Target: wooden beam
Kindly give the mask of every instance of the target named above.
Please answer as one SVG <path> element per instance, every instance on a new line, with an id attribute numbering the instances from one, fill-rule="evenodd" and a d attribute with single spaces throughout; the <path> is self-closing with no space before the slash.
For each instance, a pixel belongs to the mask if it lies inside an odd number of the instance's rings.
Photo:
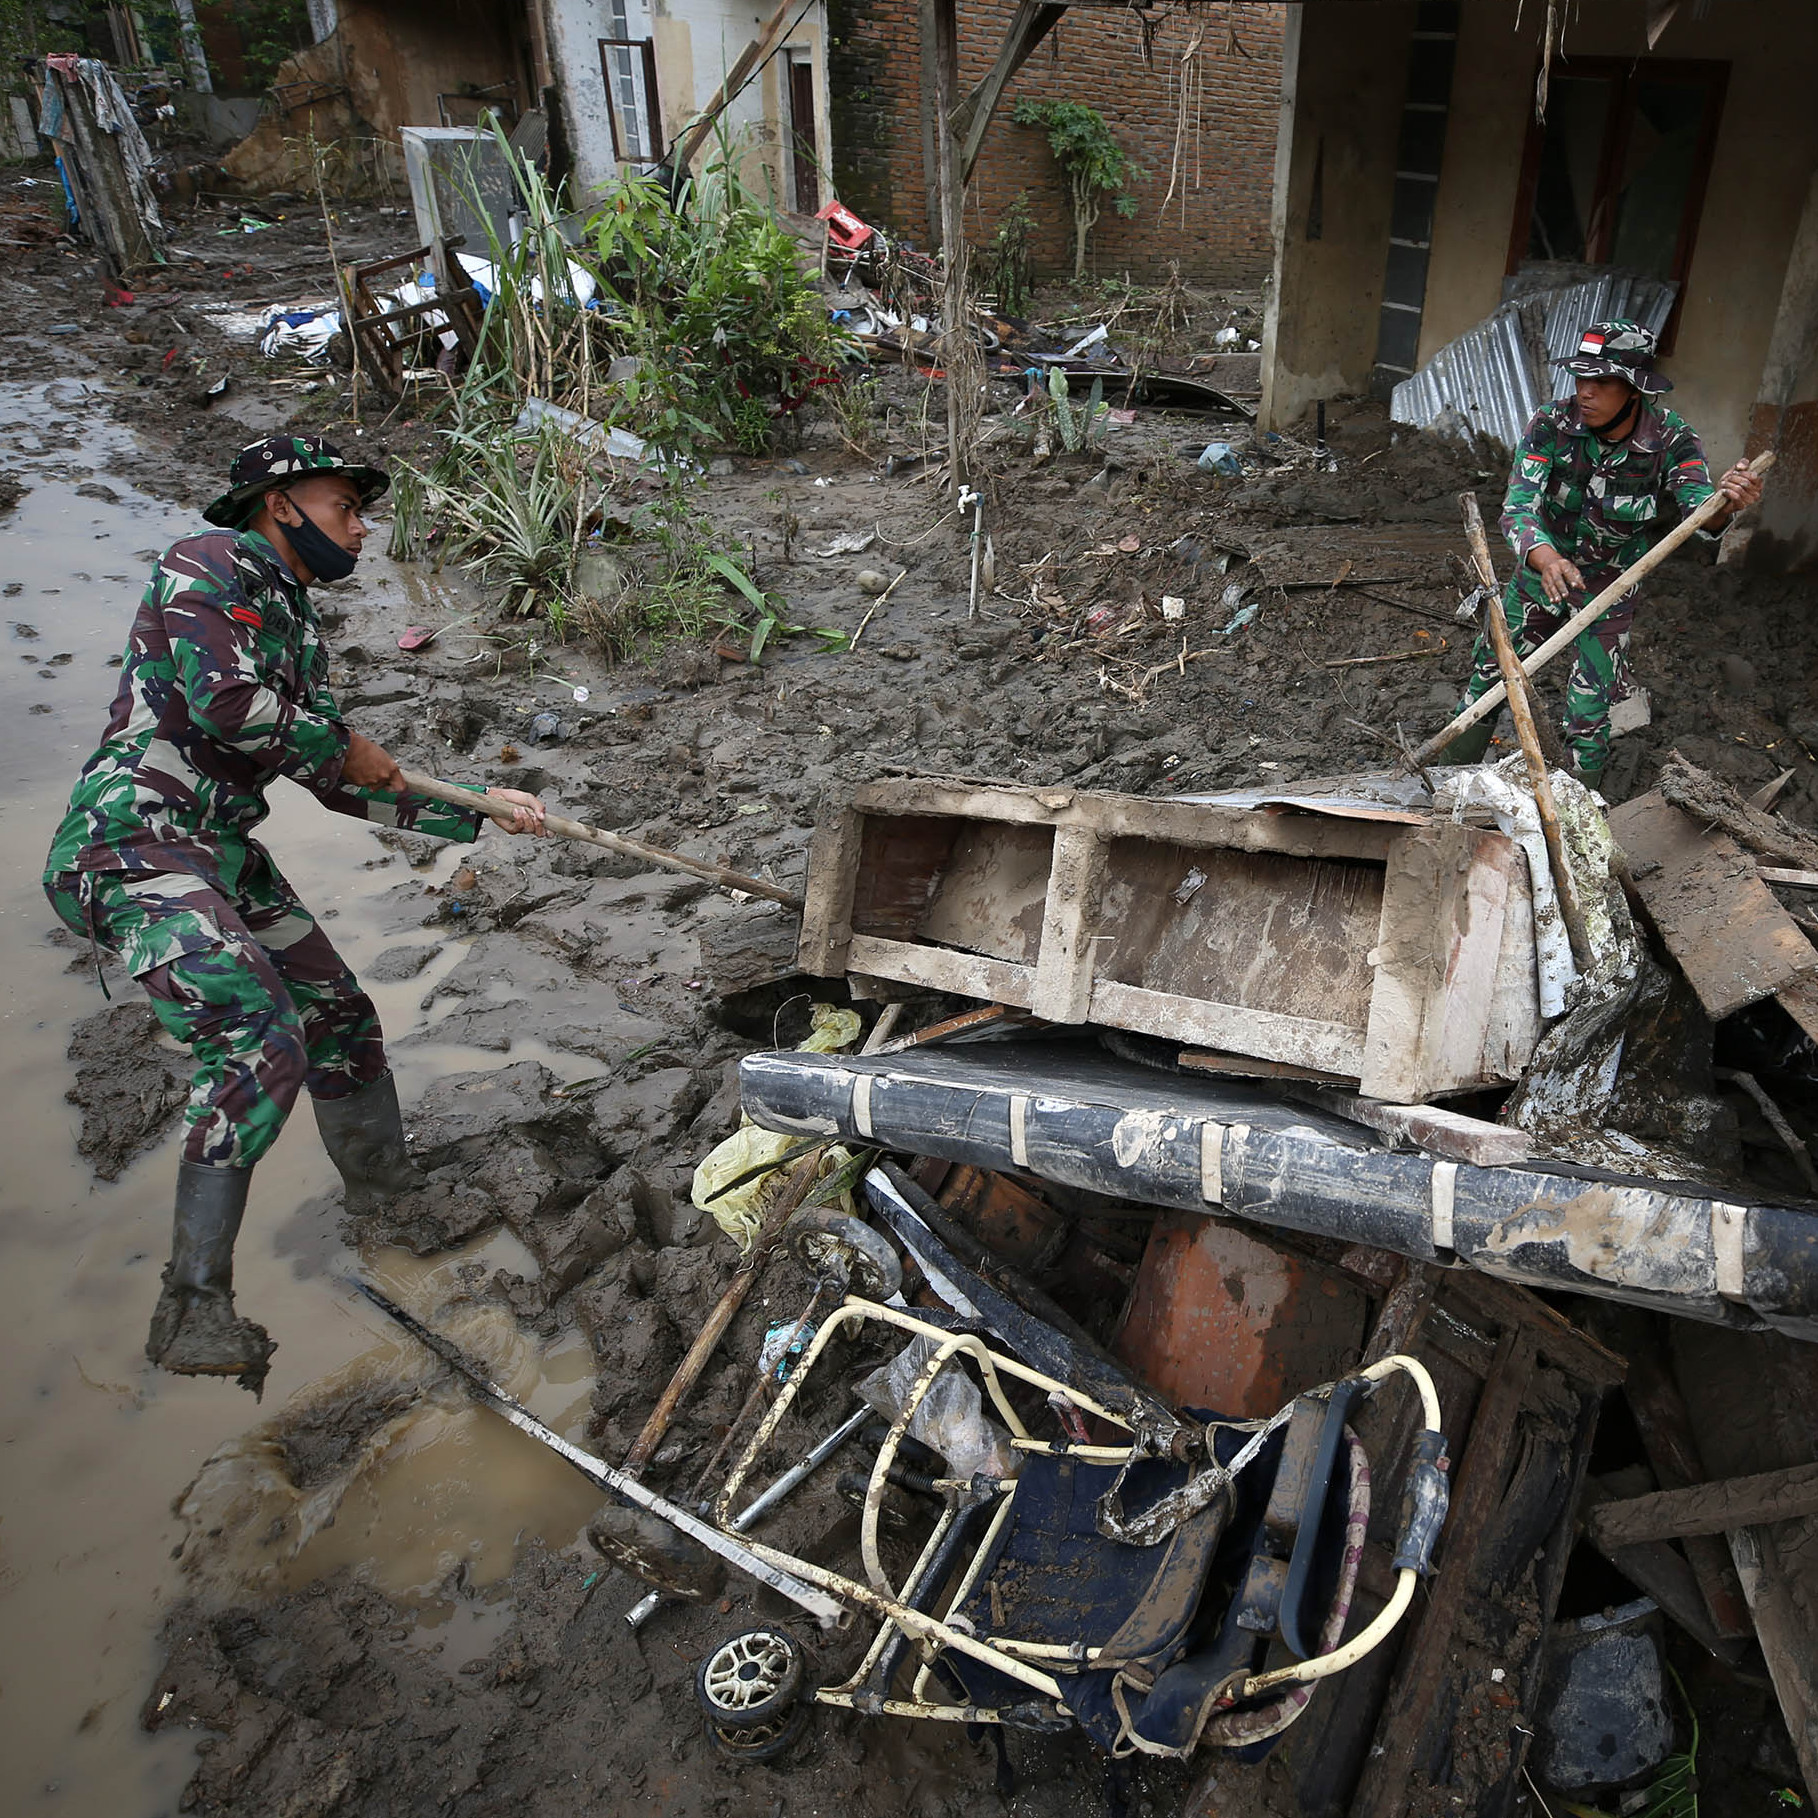
<path id="1" fill-rule="evenodd" d="M 1748 1476 L 1712 1481 L 1606 1503 L 1592 1512 L 1588 1528 L 1598 1546 L 1621 1546 L 1700 1535 L 1715 1535 L 1748 1526 L 1818 1514 L 1818 1465 L 1802 1465 Z"/>
<path id="2" fill-rule="evenodd" d="M 1631 1545 L 1604 1545 L 1593 1533 L 1586 1533 L 1592 1545 L 1641 1591 L 1655 1599 L 1665 1614 L 1716 1658 L 1733 1667 L 1747 1650 L 1742 1637 L 1721 1635 L 1713 1623 L 1696 1576 L 1686 1558 L 1669 1543 L 1654 1542 Z M 1579 1506 L 1587 1514 L 1611 1499 L 1609 1491 L 1594 1480 L 1587 1483 Z"/>
<path id="3" fill-rule="evenodd" d="M 1683 1489 L 1706 1482 L 1708 1476 L 1696 1439 L 1692 1422 L 1654 1318 L 1638 1309 L 1610 1307 L 1599 1310 L 1598 1328 L 1628 1363 L 1623 1389 L 1659 1489 Z M 1745 1637 L 1752 1632 L 1752 1621 L 1726 1546 L 1711 1535 L 1687 1538 L 1683 1549 L 1715 1631 L 1723 1637 Z"/>
<path id="4" fill-rule="evenodd" d="M 959 167 L 962 182 L 969 182 L 986 134 L 1008 83 L 1064 16 L 1067 7 L 1044 0 L 1022 0 L 1008 28 L 991 70 L 953 110 L 952 129 L 959 142 Z"/>
<path id="5" fill-rule="evenodd" d="M 686 173 L 692 160 L 711 133 L 717 116 L 748 79 L 756 67 L 773 51 L 788 27 L 791 9 L 798 0 L 782 0 L 755 38 L 740 54 L 718 88 L 696 115 L 695 121 L 675 144 L 671 154 L 674 167 L 679 173 Z"/>
<path id="6" fill-rule="evenodd" d="M 1406 1645 L 1377 1728 L 1378 1750 L 1371 1755 L 1351 1811 L 1351 1818 L 1392 1818 L 1407 1807 L 1419 1747 L 1443 1692 L 1456 1626 L 1472 1586 L 1478 1545 L 1499 1504 L 1520 1427 L 1520 1410 L 1537 1362 L 1532 1333 L 1518 1327 L 1505 1333 L 1473 1418 L 1441 1542 L 1441 1562 L 1411 1638 Z"/>

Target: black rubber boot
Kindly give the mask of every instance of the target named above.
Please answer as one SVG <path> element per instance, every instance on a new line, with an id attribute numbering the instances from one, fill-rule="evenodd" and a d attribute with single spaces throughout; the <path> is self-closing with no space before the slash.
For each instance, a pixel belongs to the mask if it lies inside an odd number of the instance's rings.
<path id="1" fill-rule="evenodd" d="M 407 1151 L 394 1075 L 389 1073 L 346 1097 L 312 1100 L 323 1145 L 344 1181 L 346 1211 L 360 1218 L 381 1210 L 395 1198 L 420 1190 L 427 1183 Z"/>
<path id="2" fill-rule="evenodd" d="M 232 1254 L 244 1213 L 252 1171 L 183 1162 L 179 1168 L 171 1257 L 163 1272 L 161 1293 L 151 1324 L 145 1355 L 155 1364 L 173 1373 L 232 1377 L 259 1397 L 275 1345 L 261 1325 L 239 1318 L 233 1309 Z"/>
<path id="3" fill-rule="evenodd" d="M 1481 720 L 1467 728 L 1436 754 L 1432 761 L 1436 766 L 1463 766 L 1477 764 L 1485 758 L 1491 741 L 1494 715 L 1487 715 Z"/>

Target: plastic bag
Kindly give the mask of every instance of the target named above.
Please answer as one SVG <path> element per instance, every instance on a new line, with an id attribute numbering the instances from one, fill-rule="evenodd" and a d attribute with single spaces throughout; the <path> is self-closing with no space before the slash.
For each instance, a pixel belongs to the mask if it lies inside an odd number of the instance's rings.
<path id="1" fill-rule="evenodd" d="M 799 1136 L 769 1131 L 749 1121 L 717 1146 L 696 1166 L 689 1195 L 694 1206 L 710 1214 L 721 1229 L 738 1243 L 742 1252 L 749 1252 L 784 1176 L 777 1168 L 782 1157 L 801 1140 Z M 841 1144 L 831 1144 L 821 1152 L 816 1178 L 821 1179 L 852 1162 L 851 1152 Z M 833 1203 L 848 1214 L 856 1212 L 849 1188 L 841 1192 Z M 727 1183 L 759 1167 L 766 1171 L 723 1193 Z"/>
<path id="2" fill-rule="evenodd" d="M 978 1474 L 1000 1479 L 1014 1478 L 1021 1470 L 1021 1459 L 1003 1429 L 984 1412 L 981 1391 L 955 1357 L 944 1367 L 912 1416 L 908 1435 L 940 1454 L 955 1478 L 969 1478 Z M 861 1399 L 890 1421 L 898 1420 L 910 1392 L 936 1348 L 934 1339 L 918 1335 L 898 1355 L 855 1385 Z"/>
<path id="3" fill-rule="evenodd" d="M 862 1023 L 857 1011 L 817 1002 L 811 1008 L 811 1033 L 798 1047 L 797 1052 L 832 1053 L 849 1046 L 860 1037 Z"/>

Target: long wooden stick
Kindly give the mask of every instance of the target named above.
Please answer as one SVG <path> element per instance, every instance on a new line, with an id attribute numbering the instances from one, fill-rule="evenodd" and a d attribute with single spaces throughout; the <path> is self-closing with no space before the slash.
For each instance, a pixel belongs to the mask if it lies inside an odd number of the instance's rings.
<path id="1" fill-rule="evenodd" d="M 550 812 L 544 821 L 549 834 L 589 844 L 660 867 L 681 872 L 800 911 L 803 906 L 801 897 L 765 880 L 659 848 L 630 837 L 602 830 Z M 499 824 L 510 826 L 514 817 L 512 806 L 420 773 L 403 771 L 406 790 L 433 800 L 483 813 Z"/>
<path id="2" fill-rule="evenodd" d="M 1590 947 L 1574 880 L 1566 855 L 1547 766 L 1534 717 L 1530 683 L 1515 652 L 1507 624 L 1477 500 L 1473 492 L 1459 494 L 1468 545 L 1481 585 L 1488 590 L 1484 612 L 1527 766 L 1561 912 L 1574 960 L 1581 970 L 1590 966 Z"/>
<path id="3" fill-rule="evenodd" d="M 682 1360 L 624 1460 L 624 1470 L 633 1477 L 640 1475 L 666 1434 L 683 1399 L 693 1387 L 758 1278 L 764 1263 L 816 1179 L 822 1152 L 819 1148 L 799 1161 L 790 1177 L 781 1187 L 750 1252 Z"/>
<path id="4" fill-rule="evenodd" d="M 1727 507 L 1727 497 L 1719 491 L 1714 493 L 1685 520 L 1591 600 L 1523 662 L 1524 673 L 1532 677 L 1562 649 L 1569 645 L 1674 551 Z M 1500 681 L 1412 754 L 1415 765 L 1427 763 L 1460 734 L 1498 708 L 1506 697 L 1506 687 Z M 1776 455 L 1768 450 L 1742 465 L 1757 476 L 1767 473 Z"/>

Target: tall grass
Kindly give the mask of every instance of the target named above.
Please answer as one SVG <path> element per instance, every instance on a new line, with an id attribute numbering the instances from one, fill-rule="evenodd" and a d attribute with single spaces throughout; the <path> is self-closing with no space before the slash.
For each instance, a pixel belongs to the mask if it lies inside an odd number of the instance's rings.
<path id="1" fill-rule="evenodd" d="M 643 565 L 645 598 L 587 602 L 583 616 L 610 655 L 660 635 L 665 624 L 693 636 L 733 616 L 713 609 L 713 599 L 734 600 L 715 578 L 706 527 L 681 498 L 679 480 L 715 447 L 765 450 L 777 424 L 837 373 L 851 349 L 769 206 L 738 175 L 736 146 L 722 131 L 706 167 L 673 204 L 653 180 L 632 175 L 585 218 L 566 211 L 563 193 L 511 152 L 494 127 L 517 187 L 517 232 L 506 244 L 483 209 L 492 279 L 478 351 L 453 396 L 438 458 L 402 484 L 407 507 L 394 526 L 394 545 L 420 553 L 435 525 L 445 531 L 449 553 L 502 593 L 509 612 L 545 611 L 559 628 L 577 606 L 573 569 L 609 494 L 627 479 L 603 454 L 546 419 L 522 430 L 516 424 L 525 398 L 537 398 L 642 437 L 668 466 L 671 484 L 658 559 Z"/>

